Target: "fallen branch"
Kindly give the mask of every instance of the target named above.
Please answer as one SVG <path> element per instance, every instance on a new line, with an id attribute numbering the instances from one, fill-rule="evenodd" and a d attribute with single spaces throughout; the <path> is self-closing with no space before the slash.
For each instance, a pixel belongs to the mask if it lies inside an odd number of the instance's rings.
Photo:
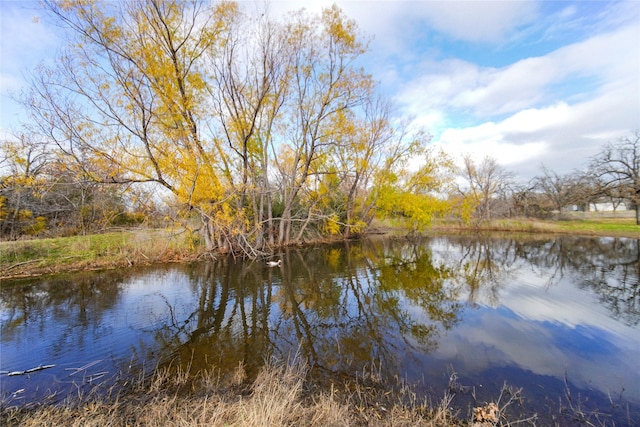
<path id="1" fill-rule="evenodd" d="M 38 259 L 32 260 L 16 263 L 6 268 L 5 271 L 8 271 L 14 268 L 31 263 L 43 261 L 44 259 L 45 258 L 42 258 Z"/>
<path id="2" fill-rule="evenodd" d="M 24 375 L 43 370 L 51 368 L 56 366 L 55 364 L 52 364 L 48 365 L 40 365 L 34 368 L 29 369 L 21 371 L 15 371 L 7 373 L 7 376 L 13 376 Z"/>

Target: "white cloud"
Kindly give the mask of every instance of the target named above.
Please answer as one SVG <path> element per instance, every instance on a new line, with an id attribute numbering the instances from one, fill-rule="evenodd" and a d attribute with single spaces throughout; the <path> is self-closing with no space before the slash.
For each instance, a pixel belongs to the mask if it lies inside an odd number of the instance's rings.
<path id="1" fill-rule="evenodd" d="M 370 34 L 376 34 L 376 39 L 389 48 L 401 41 L 412 43 L 421 32 L 435 30 L 450 38 L 477 43 L 500 42 L 521 25 L 532 22 L 538 18 L 538 4 L 532 1 L 516 2 L 473 0 L 460 1 L 345 1 L 337 3 L 348 15 L 356 19 L 363 30 Z M 325 4 L 330 2 L 303 1 L 297 4 Z"/>
<path id="2" fill-rule="evenodd" d="M 636 24 L 603 34 L 597 34 L 582 41 L 568 45 L 543 56 L 525 58 L 503 68 L 484 67 L 454 58 L 438 61 L 430 59 L 424 61 L 415 76 L 402 87 L 396 98 L 405 113 L 414 117 L 417 123 L 435 125 L 429 129 L 436 135 L 436 142 L 455 157 L 468 153 L 482 157 L 489 155 L 528 179 L 538 173 L 541 163 L 562 173 L 583 167 L 591 156 L 609 139 L 600 140 L 593 138 L 594 134 L 623 136 L 640 125 L 640 52 L 637 42 L 640 37 L 640 27 Z M 438 121 L 431 120 L 435 116 L 439 117 Z"/>
<path id="3" fill-rule="evenodd" d="M 541 109 L 532 109 L 522 110 L 504 120 L 501 124 L 501 133 L 529 133 L 536 132 L 545 127 L 555 127 L 567 122 L 570 115 L 570 107 L 564 102 Z"/>
<path id="4" fill-rule="evenodd" d="M 477 1 L 432 1 L 420 3 L 420 7 L 414 7 L 409 11 L 412 15 L 425 19 L 431 27 L 440 31 L 455 39 L 474 42 L 500 42 L 512 31 L 521 25 L 537 19 L 538 13 L 538 6 L 536 2 Z"/>
<path id="5" fill-rule="evenodd" d="M 379 59 L 393 57 L 395 65 L 402 64 L 412 67 L 424 52 L 425 45 L 416 50 L 416 44 L 428 34 L 435 31 L 447 38 L 476 43 L 502 43 L 522 25 L 534 22 L 539 17 L 538 3 L 534 1 L 515 2 L 475 0 L 459 1 L 402 1 L 380 0 L 358 1 L 304 0 L 298 1 L 272 1 L 269 6 L 272 16 L 281 16 L 287 11 L 303 8 L 315 13 L 335 3 L 343 10 L 348 17 L 354 19 L 365 36 L 373 37 L 374 56 Z M 257 3 L 251 1 L 241 2 L 250 8 Z M 386 66 L 386 60 L 378 64 L 371 64 L 375 67 Z"/>
<path id="6" fill-rule="evenodd" d="M 638 58 L 628 53 L 638 51 L 637 40 L 638 28 L 626 28 L 613 33 L 591 38 L 555 51 L 546 56 L 526 58 L 503 68 L 482 67 L 457 59 L 448 59 L 440 62 L 425 61 L 413 80 L 407 82 L 398 95 L 398 100 L 412 112 L 427 107 L 458 109 L 470 112 L 479 117 L 491 117 L 514 112 L 554 100 L 557 96 L 556 90 L 562 86 L 568 86 L 573 93 L 590 92 L 593 88 L 581 86 L 578 79 L 591 79 L 595 85 L 604 86 L 622 79 L 633 85 L 638 73 Z"/>
<path id="7" fill-rule="evenodd" d="M 515 171 L 522 180 L 526 180 L 538 174 L 542 164 L 559 173 L 568 173 L 575 169 L 585 168 L 589 159 L 607 142 L 627 133 L 639 124 L 640 112 L 640 102 L 634 101 L 633 91 L 640 93 L 637 86 L 630 91 L 628 87 L 620 87 L 616 90 L 605 91 L 601 95 L 583 102 L 572 104 L 561 102 L 540 108 L 533 108 L 520 111 L 500 121 L 486 122 L 473 126 L 458 128 L 448 128 L 442 132 L 436 143 L 459 160 L 463 154 L 471 154 L 478 159 L 488 155 L 494 158 L 509 170 Z"/>
<path id="8" fill-rule="evenodd" d="M 507 167 L 540 157 L 547 147 L 543 141 L 534 141 L 522 143 L 513 142 L 505 139 L 504 134 L 506 133 L 503 129 L 504 124 L 488 122 L 475 127 L 460 129 L 451 128 L 444 131 L 435 144 L 460 162 L 463 155 L 469 154 L 476 159 L 481 159 L 487 156 L 494 158 L 501 164 Z"/>

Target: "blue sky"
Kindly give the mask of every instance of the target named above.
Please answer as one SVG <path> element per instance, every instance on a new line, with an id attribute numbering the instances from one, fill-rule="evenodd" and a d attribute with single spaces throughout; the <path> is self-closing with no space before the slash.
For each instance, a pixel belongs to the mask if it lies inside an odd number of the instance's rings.
<path id="1" fill-rule="evenodd" d="M 356 20 L 363 34 L 372 38 L 369 51 L 363 59 L 363 65 L 380 82 L 382 91 L 395 102 L 399 112 L 412 120 L 415 126 L 424 126 L 434 137 L 434 143 L 456 158 L 468 153 L 479 159 L 489 155 L 524 181 L 541 172 L 541 164 L 561 174 L 584 168 L 589 160 L 606 142 L 630 135 L 640 127 L 640 1 L 335 1 L 348 16 Z M 40 61 L 51 59 L 61 45 L 57 30 L 39 11 L 37 2 L 0 0 L 0 130 L 6 135 L 22 115 L 8 93 L 18 93 L 25 83 L 24 73 L 34 69 Z M 315 11 L 335 3 L 331 1 L 272 1 L 270 7 L 273 16 L 302 7 Z M 260 8 L 258 1 L 240 2 L 250 9 Z"/>

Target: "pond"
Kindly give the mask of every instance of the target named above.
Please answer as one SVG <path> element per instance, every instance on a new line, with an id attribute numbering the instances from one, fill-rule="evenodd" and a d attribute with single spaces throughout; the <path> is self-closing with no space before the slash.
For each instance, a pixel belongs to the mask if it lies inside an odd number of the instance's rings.
<path id="1" fill-rule="evenodd" d="M 2 283 L 0 290 L 0 396 L 4 405 L 18 405 L 36 401 L 56 402 L 73 393 L 117 386 L 117 382 L 164 365 L 195 371 L 214 368 L 229 373 L 242 362 L 251 376 L 270 358 L 285 360 L 302 356 L 315 372 L 334 379 L 376 368 L 383 378 L 404 378 L 422 395 L 438 400 L 447 391 L 455 393 L 453 404 L 464 414 L 473 403 L 496 400 L 505 386 L 522 389 L 524 403 L 519 418 L 537 413 L 541 420 L 569 420 L 581 413 L 618 425 L 630 425 L 640 418 L 640 257 L 638 240 L 617 238 L 561 237 L 438 236 L 418 239 L 378 238 L 282 251 L 277 255 L 283 265 L 271 268 L 262 261 L 225 260 L 114 271 L 90 272 Z"/>

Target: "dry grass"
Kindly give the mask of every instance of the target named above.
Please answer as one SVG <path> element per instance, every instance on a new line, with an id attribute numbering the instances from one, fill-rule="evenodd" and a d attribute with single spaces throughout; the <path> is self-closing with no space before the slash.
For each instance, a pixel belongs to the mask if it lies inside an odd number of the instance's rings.
<path id="1" fill-rule="evenodd" d="M 202 249 L 195 235 L 183 230 L 161 229 L 132 229 L 93 235 L 0 242 L 0 279 L 70 271 L 124 267 L 190 259 L 198 255 Z"/>
<path id="2" fill-rule="evenodd" d="M 621 237 L 640 238 L 640 227 L 635 224 L 635 218 L 625 217 L 604 217 L 600 215 L 582 215 L 566 214 L 562 220 L 541 220 L 526 218 L 515 218 L 491 220 L 474 225 L 467 225 L 461 222 L 449 221 L 441 221 L 434 223 L 433 230 L 438 231 L 452 231 L 456 232 L 475 231 L 519 233 L 546 234 L 564 234 Z"/>
<path id="3" fill-rule="evenodd" d="M 7 426 L 237 426 L 257 427 L 288 426 L 419 426 L 432 427 L 462 425 L 449 410 L 450 397 L 446 396 L 436 407 L 430 408 L 427 402 L 416 398 L 408 386 L 401 386 L 398 396 L 367 386 L 368 379 L 358 379 L 355 384 L 332 387 L 324 391 L 313 391 L 308 386 L 309 369 L 303 363 L 288 365 L 268 364 L 253 382 L 246 384 L 242 367 L 227 379 L 211 373 L 200 375 L 196 381 L 185 381 L 186 375 L 169 375 L 167 370 L 157 372 L 152 378 L 139 380 L 133 388 L 110 398 L 86 398 L 56 406 L 44 405 L 34 408 L 3 408 L 0 413 L 0 425 Z"/>

